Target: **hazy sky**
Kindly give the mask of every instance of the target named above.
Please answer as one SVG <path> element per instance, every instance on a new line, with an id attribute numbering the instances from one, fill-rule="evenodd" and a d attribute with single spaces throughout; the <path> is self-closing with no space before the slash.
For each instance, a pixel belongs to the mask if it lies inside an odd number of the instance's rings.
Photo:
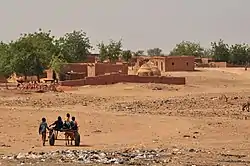
<path id="1" fill-rule="evenodd" d="M 22 32 L 33 32 L 40 28 L 46 30 L 50 29 L 55 36 L 63 35 L 66 32 L 83 29 L 90 38 L 93 45 L 101 41 L 107 42 L 110 39 L 118 40 L 122 37 L 124 48 L 135 50 L 141 49 L 146 50 L 147 48 L 160 47 L 166 53 L 182 40 L 188 40 L 200 42 L 204 46 L 208 46 L 210 42 L 222 38 L 229 43 L 237 43 L 246 42 L 250 43 L 250 0 L 41 0 L 2 0 L 0 3 L 0 15 L 1 21 L 0 40 L 8 41 L 17 38 Z"/>

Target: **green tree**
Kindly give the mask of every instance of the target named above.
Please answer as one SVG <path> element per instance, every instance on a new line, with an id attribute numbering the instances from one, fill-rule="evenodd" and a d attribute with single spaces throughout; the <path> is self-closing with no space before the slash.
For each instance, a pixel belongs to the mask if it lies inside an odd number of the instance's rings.
<path id="1" fill-rule="evenodd" d="M 122 55 L 121 55 L 123 60 L 127 62 L 129 62 L 129 61 L 132 57 L 132 52 L 129 50 L 124 50 L 126 51 L 122 51 Z"/>
<path id="2" fill-rule="evenodd" d="M 225 44 L 223 40 L 221 39 L 217 42 L 212 42 L 211 44 L 213 57 L 216 61 L 220 61 L 229 62 L 230 60 L 230 50 L 228 44 Z"/>
<path id="3" fill-rule="evenodd" d="M 13 72 L 10 64 L 10 61 L 12 57 L 11 57 L 9 45 L 5 43 L 1 42 L 0 45 L 0 75 L 7 79 L 10 77 Z M 8 90 L 8 86 L 6 82 L 6 87 Z"/>
<path id="4" fill-rule="evenodd" d="M 98 44 L 97 47 L 98 45 L 99 51 L 100 59 L 102 62 L 107 59 L 111 62 L 114 62 L 119 59 L 120 56 L 122 52 L 122 41 L 120 40 L 118 41 L 110 40 L 110 43 L 107 45 L 106 46 L 103 42 Z"/>
<path id="5" fill-rule="evenodd" d="M 19 39 L 15 41 L 10 43 L 10 50 L 12 57 L 11 61 L 10 59 L 10 64 L 13 71 L 14 72 L 18 75 L 22 75 L 26 77 L 25 78 L 29 75 L 32 75 L 32 73 L 31 69 L 34 64 L 34 59 L 32 59 L 34 56 L 34 49 L 32 44 L 31 41 L 24 37 L 20 37 Z"/>
<path id="6" fill-rule="evenodd" d="M 109 55 L 108 48 L 107 44 L 106 46 L 103 42 L 99 44 L 98 43 L 99 53 L 99 57 L 101 62 L 106 61 L 104 60 L 108 59 Z"/>
<path id="7" fill-rule="evenodd" d="M 143 50 L 139 50 L 135 52 L 134 51 L 133 56 L 137 57 L 138 56 L 143 56 L 144 52 Z"/>
<path id="8" fill-rule="evenodd" d="M 163 55 L 162 52 L 163 51 L 159 48 L 152 48 L 154 49 L 149 49 L 147 50 L 147 54 L 150 56 L 158 56 Z"/>
<path id="9" fill-rule="evenodd" d="M 246 44 L 235 44 L 230 47 L 230 62 L 234 64 L 243 65 L 244 65 L 250 61 L 249 53 L 248 49 L 249 51 L 249 46 Z"/>
<path id="10" fill-rule="evenodd" d="M 90 51 L 92 48 L 89 38 L 87 37 L 86 33 L 81 30 L 79 31 L 74 31 L 70 33 L 67 33 L 62 37 L 57 40 L 56 40 L 55 44 L 61 54 L 60 54 L 64 60 L 65 60 L 69 63 L 79 62 L 83 62 L 86 58 L 89 53 L 90 55 Z"/>
<path id="11" fill-rule="evenodd" d="M 170 55 L 184 55 L 189 56 L 202 57 L 204 54 L 204 48 L 201 47 L 199 43 L 192 42 L 188 41 L 182 41 L 182 42 L 176 45 L 174 49 L 170 52 Z"/>
<path id="12" fill-rule="evenodd" d="M 10 61 L 11 70 L 17 74 L 25 76 L 25 77 L 31 75 L 36 75 L 38 79 L 38 81 L 40 80 L 40 76 L 49 65 L 53 55 L 56 49 L 53 43 L 55 37 L 51 36 L 51 31 L 47 32 L 43 32 L 40 28 L 39 31 L 34 33 L 24 34 L 15 41 L 10 43 L 10 53 L 12 58 Z"/>
<path id="13" fill-rule="evenodd" d="M 204 49 L 204 53 L 203 53 L 202 57 L 211 58 L 213 57 L 213 53 L 212 49 L 208 48 L 210 49 Z"/>
<path id="14" fill-rule="evenodd" d="M 62 71 L 62 68 L 63 64 L 67 63 L 66 60 L 65 61 L 62 57 L 62 55 L 54 55 L 52 58 L 51 62 L 50 63 L 50 68 L 55 72 L 58 74 L 59 80 L 64 80 L 65 75 Z"/>

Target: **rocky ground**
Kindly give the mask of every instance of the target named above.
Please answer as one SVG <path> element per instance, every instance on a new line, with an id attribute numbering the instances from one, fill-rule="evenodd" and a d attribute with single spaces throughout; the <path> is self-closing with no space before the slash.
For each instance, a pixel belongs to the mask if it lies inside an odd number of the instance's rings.
<path id="1" fill-rule="evenodd" d="M 214 151 L 210 151 L 194 149 L 180 149 L 172 147 L 171 149 L 139 150 L 133 150 L 129 149 L 122 151 L 111 151 L 107 152 L 98 150 L 94 151 L 82 150 L 61 150 L 46 152 L 34 152 L 20 153 L 13 155 L 1 156 L 2 164 L 15 165 L 46 165 L 46 163 L 53 163 L 53 165 L 106 165 L 108 164 L 117 165 L 180 165 L 195 166 L 208 165 L 212 166 L 239 165 L 250 165 L 250 156 L 243 154 L 233 154 L 228 151 L 217 153 Z M 198 161 L 196 158 L 199 157 Z"/>
<path id="2" fill-rule="evenodd" d="M 247 110 L 243 111 L 241 106 L 249 101 L 250 93 L 228 93 L 203 94 L 172 97 L 158 98 L 150 99 L 146 98 L 137 100 L 139 99 L 132 97 L 126 100 L 126 97 L 106 97 L 90 96 L 68 93 L 52 93 L 40 94 L 22 93 L 18 92 L 14 97 L 8 97 L 7 95 L 3 95 L 4 97 L 0 98 L 0 106 L 13 107 L 28 107 L 28 106 L 39 109 L 40 108 L 62 108 L 66 106 L 72 106 L 76 105 L 88 107 L 91 107 L 92 109 L 109 111 L 114 112 L 121 112 L 137 114 L 142 114 L 163 115 L 172 116 L 195 117 L 228 117 L 236 119 L 247 119 L 250 115 Z"/>

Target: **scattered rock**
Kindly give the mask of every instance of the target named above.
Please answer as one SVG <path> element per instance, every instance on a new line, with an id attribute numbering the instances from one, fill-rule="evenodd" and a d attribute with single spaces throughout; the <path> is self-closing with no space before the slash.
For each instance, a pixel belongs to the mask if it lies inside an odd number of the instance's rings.
<path id="1" fill-rule="evenodd" d="M 103 131 L 99 130 L 96 130 L 91 133 L 101 133 Z"/>
<path id="2" fill-rule="evenodd" d="M 182 137 L 186 138 L 190 138 L 190 135 L 185 135 Z"/>
<path id="3" fill-rule="evenodd" d="M 162 88 L 160 87 L 156 87 L 152 88 L 152 90 L 162 90 Z"/>
<path id="4" fill-rule="evenodd" d="M 197 151 L 193 149 L 189 149 L 189 152 L 195 152 Z"/>
<path id="5" fill-rule="evenodd" d="M 3 144 L 0 146 L 5 147 L 12 147 L 9 145 Z"/>
<path id="6" fill-rule="evenodd" d="M 67 163 L 69 162 L 85 164 L 121 164 L 129 164 L 133 163 L 136 165 L 143 163 L 151 163 L 150 165 L 153 163 L 162 163 L 166 162 L 166 158 L 162 159 L 164 155 L 164 151 L 158 150 L 126 150 L 122 152 L 115 151 L 113 152 L 96 151 L 74 150 L 57 150 L 59 151 L 43 152 L 37 153 L 33 152 L 23 153 L 19 153 L 18 155 L 8 156 L 1 156 L 0 160 L 1 159 L 6 160 L 12 160 L 16 161 L 20 163 L 24 163 L 23 161 L 32 163 L 47 162 L 52 161 L 60 163 Z"/>

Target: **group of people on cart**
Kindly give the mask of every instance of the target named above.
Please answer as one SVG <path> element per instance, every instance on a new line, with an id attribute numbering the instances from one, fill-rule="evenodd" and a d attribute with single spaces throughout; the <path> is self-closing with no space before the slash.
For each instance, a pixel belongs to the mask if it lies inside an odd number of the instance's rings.
<path id="1" fill-rule="evenodd" d="M 52 127 L 52 129 L 57 131 L 68 130 L 76 130 L 77 132 L 78 128 L 78 125 L 75 119 L 75 117 L 69 118 L 71 117 L 69 113 L 67 113 L 65 121 L 63 122 L 61 117 L 59 116 L 57 120 L 55 122 L 48 126 L 46 120 L 46 118 L 42 118 L 42 121 L 39 127 L 39 134 L 42 135 L 43 146 L 45 146 L 46 136 L 46 129 L 51 130 L 49 127 Z"/>
<path id="2" fill-rule="evenodd" d="M 71 114 L 67 113 L 66 118 L 64 122 L 64 124 L 61 117 L 59 116 L 57 120 L 48 127 L 54 126 L 53 127 L 53 129 L 59 131 L 64 130 L 62 129 L 66 129 L 77 130 L 78 128 L 77 121 L 76 123 L 75 117 L 72 117 L 70 121 L 70 115 Z"/>

